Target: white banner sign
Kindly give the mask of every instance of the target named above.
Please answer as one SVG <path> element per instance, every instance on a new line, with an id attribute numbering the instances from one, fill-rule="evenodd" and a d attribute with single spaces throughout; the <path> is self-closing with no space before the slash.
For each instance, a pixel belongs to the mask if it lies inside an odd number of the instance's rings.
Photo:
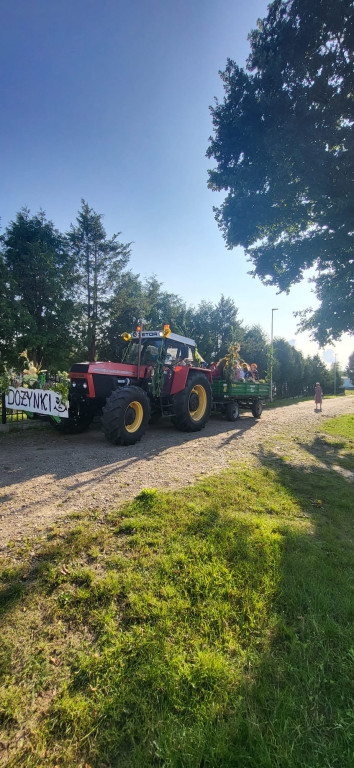
<path id="1" fill-rule="evenodd" d="M 68 410 L 65 404 L 61 400 L 61 395 L 52 390 L 31 389 L 22 387 L 16 388 L 10 386 L 5 396 L 6 408 L 10 409 L 27 411 L 44 415 L 50 415 L 64 417 L 68 417 Z"/>

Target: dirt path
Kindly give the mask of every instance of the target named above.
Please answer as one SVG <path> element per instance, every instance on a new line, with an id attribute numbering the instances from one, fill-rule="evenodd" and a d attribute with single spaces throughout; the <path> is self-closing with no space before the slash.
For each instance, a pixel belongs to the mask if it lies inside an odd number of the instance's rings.
<path id="1" fill-rule="evenodd" d="M 18 541 L 41 530 L 67 514 L 87 509 L 108 510 L 135 496 L 143 488 L 150 487 L 171 489 L 192 483 L 199 476 L 212 473 L 227 466 L 232 461 L 257 457 L 262 446 L 285 435 L 292 440 L 306 439 L 321 426 L 325 418 L 354 412 L 354 396 L 325 400 L 323 414 L 315 413 L 313 403 L 307 402 L 265 411 L 259 421 L 245 412 L 234 425 L 214 416 L 202 432 L 191 434 L 180 433 L 168 423 L 149 428 L 141 442 L 131 447 L 115 447 L 106 442 L 101 431 L 95 428 L 79 436 L 61 436 L 50 429 L 30 430 L 0 435 L 1 472 L 0 497 L 0 549 L 6 547 L 9 541 Z"/>

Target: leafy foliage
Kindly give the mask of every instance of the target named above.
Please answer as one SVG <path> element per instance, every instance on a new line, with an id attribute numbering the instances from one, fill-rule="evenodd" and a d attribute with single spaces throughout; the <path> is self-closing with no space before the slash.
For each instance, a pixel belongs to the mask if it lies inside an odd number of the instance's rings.
<path id="1" fill-rule="evenodd" d="M 333 376 L 322 361 L 318 355 L 311 357 L 304 358 L 303 354 L 283 339 L 278 338 L 274 340 L 274 355 L 273 378 L 276 384 L 276 395 L 283 397 L 293 397 L 303 394 L 313 394 L 316 381 L 320 381 L 323 391 L 327 394 L 333 392 Z"/>
<path id="2" fill-rule="evenodd" d="M 0 260 L 0 373 L 4 373 L 3 390 L 8 379 L 6 369 L 18 369 L 20 352 L 26 345 L 29 359 L 36 369 L 42 360 L 42 367 L 49 370 L 68 369 L 71 361 L 94 355 L 114 361 L 121 360 L 124 346 L 121 333 L 134 329 L 139 318 L 144 318 L 145 329 L 161 328 L 168 321 L 173 331 L 196 339 L 201 357 L 209 363 L 224 357 L 235 343 L 240 344 L 240 357 L 249 363 L 256 362 L 261 380 L 267 376 L 269 348 L 268 338 L 259 326 L 245 327 L 239 317 L 239 312 L 232 298 L 222 295 L 217 303 L 203 301 L 196 307 L 188 307 L 180 296 L 166 291 L 154 275 L 143 281 L 128 268 L 130 246 L 121 244 L 115 236 L 109 240 L 102 225 L 102 216 L 96 213 L 83 200 L 76 227 L 72 227 L 68 238 L 60 234 L 41 212 L 31 218 L 28 211 L 21 211 L 5 232 Z M 333 378 L 317 356 L 306 359 L 283 338 L 275 343 L 273 379 L 277 387 L 277 395 L 295 396 L 312 393 L 315 381 L 320 380 L 326 392 L 333 391 Z M 66 374 L 62 374 L 59 388 L 65 401 L 67 393 Z"/>
<path id="3" fill-rule="evenodd" d="M 0 290 L 1 322 L 0 334 L 4 362 L 11 364 L 16 363 L 20 352 L 25 346 L 35 365 L 41 362 L 45 351 L 46 364 L 58 363 L 68 357 L 72 338 L 71 327 L 74 315 L 74 303 L 70 293 L 73 286 L 72 263 L 67 251 L 64 237 L 55 229 L 53 223 L 47 220 L 43 211 L 32 217 L 27 209 L 23 209 L 5 231 L 3 238 L 3 255 L 0 265 L 3 281 Z"/>
<path id="4" fill-rule="evenodd" d="M 349 357 L 348 364 L 345 370 L 345 372 L 352 382 L 353 384 L 354 382 L 354 351 Z"/>
<path id="5" fill-rule="evenodd" d="M 241 350 L 240 350 L 242 358 L 250 363 L 256 362 L 260 379 L 264 379 L 267 373 L 268 365 L 268 349 L 269 347 L 266 335 L 260 326 L 256 325 L 246 329 L 242 337 L 241 346 Z"/>
<path id="6" fill-rule="evenodd" d="M 209 171 L 209 185 L 213 190 L 227 190 L 227 197 L 215 214 L 228 247 L 243 246 L 254 266 L 253 272 L 266 284 L 274 285 L 284 292 L 301 279 L 305 270 L 313 266 L 317 267 L 316 293 L 321 305 L 310 317 L 303 315 L 300 327 L 311 331 L 321 343 L 340 336 L 343 331 L 353 332 L 354 285 L 352 184 L 354 176 L 353 129 L 353 84 L 352 67 L 353 47 L 352 0 L 340 0 L 335 4 L 330 0 L 314 3 L 310 0 L 276 0 L 269 7 L 268 15 L 250 35 L 251 49 L 246 72 L 229 58 L 225 71 L 221 73 L 226 97 L 211 109 L 214 129 L 207 154 L 216 161 L 216 168 Z"/>

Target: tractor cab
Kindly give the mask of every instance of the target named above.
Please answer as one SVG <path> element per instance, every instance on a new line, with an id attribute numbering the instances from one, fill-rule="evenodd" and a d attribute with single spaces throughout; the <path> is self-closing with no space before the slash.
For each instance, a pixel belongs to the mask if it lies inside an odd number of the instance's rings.
<path id="1" fill-rule="evenodd" d="M 133 365 L 137 365 L 139 357 L 139 340 L 141 345 L 140 356 L 140 362 L 141 366 L 154 366 L 158 359 L 166 365 L 195 365 L 196 361 L 196 345 L 194 340 L 180 335 L 169 332 L 169 328 L 165 327 L 164 331 L 136 331 L 131 335 L 125 334 L 124 336 L 129 345 L 123 353 L 122 359 L 122 363 Z"/>

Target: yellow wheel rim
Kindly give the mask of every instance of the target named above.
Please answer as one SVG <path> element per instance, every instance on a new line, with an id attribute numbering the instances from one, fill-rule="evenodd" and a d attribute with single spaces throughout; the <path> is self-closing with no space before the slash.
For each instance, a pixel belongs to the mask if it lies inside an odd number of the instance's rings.
<path id="1" fill-rule="evenodd" d="M 143 420 L 143 408 L 141 404 L 137 401 L 132 401 L 128 406 L 125 412 L 125 427 L 128 433 L 132 433 L 136 432 L 140 427 Z M 126 416 L 130 408 L 134 413 L 134 418 L 132 423 L 126 423 Z"/>
<path id="2" fill-rule="evenodd" d="M 198 397 L 199 401 L 198 407 L 193 411 L 189 410 L 190 417 L 195 421 L 199 421 L 204 415 L 207 407 L 207 394 L 205 388 L 201 385 L 195 385 L 191 391 L 191 395 L 195 393 Z"/>

